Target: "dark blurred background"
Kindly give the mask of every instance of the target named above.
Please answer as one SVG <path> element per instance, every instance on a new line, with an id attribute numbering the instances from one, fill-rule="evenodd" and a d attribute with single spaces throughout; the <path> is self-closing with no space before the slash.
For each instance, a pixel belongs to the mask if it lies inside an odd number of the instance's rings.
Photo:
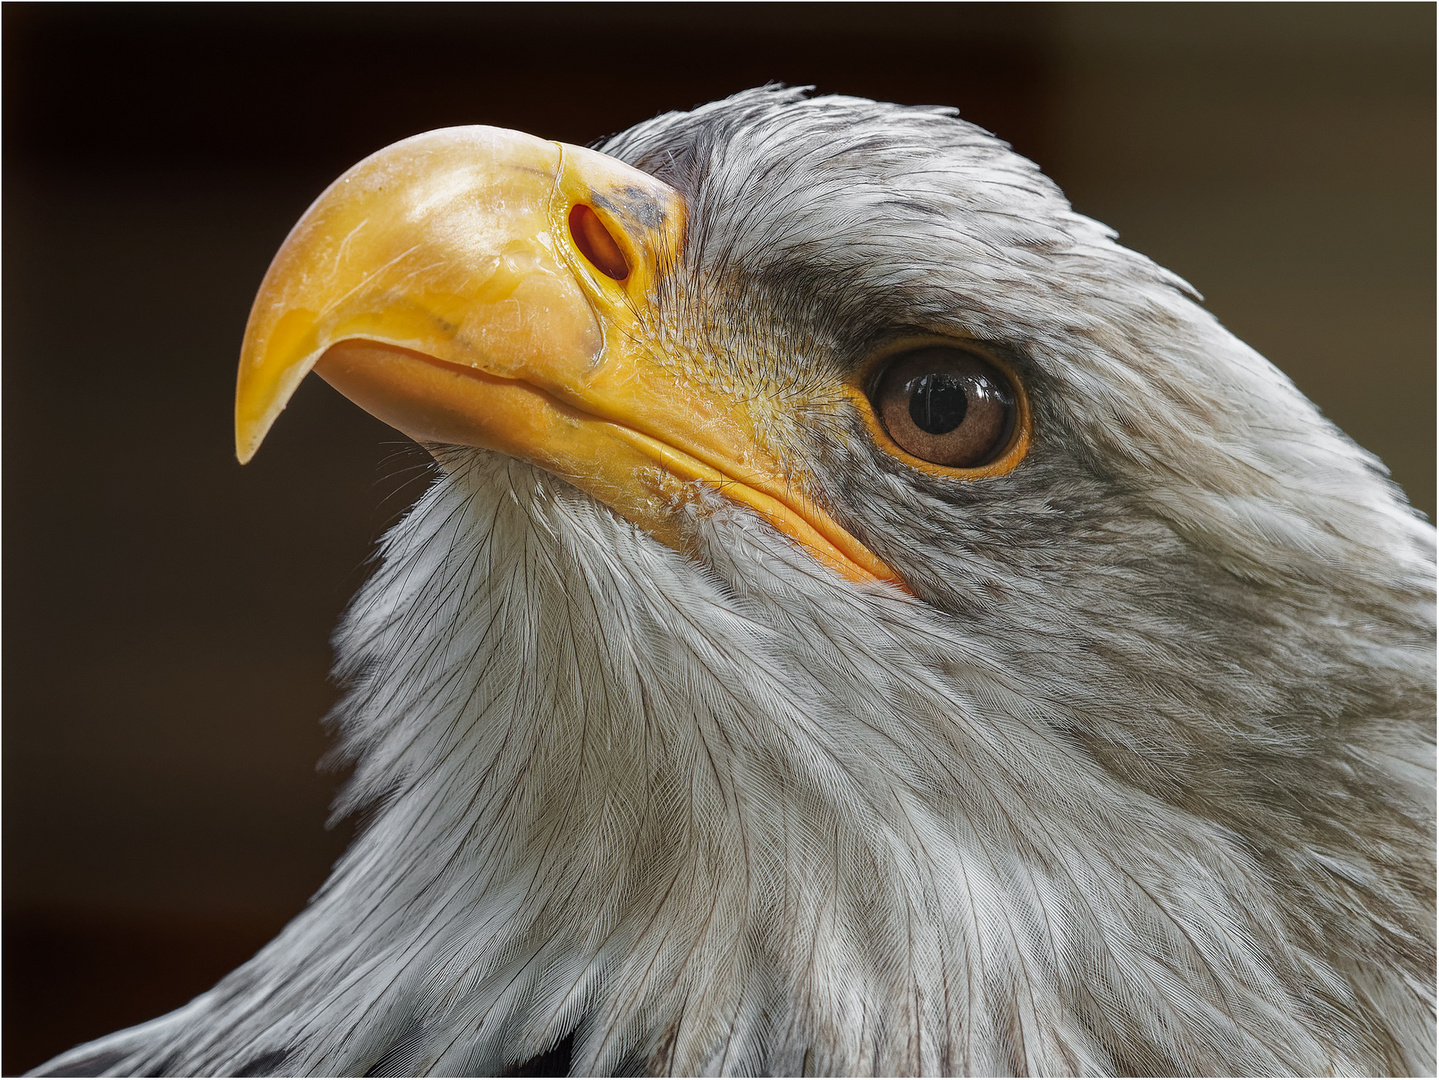
<path id="1" fill-rule="evenodd" d="M 248 956 L 300 909 L 346 841 L 347 829 L 324 830 L 327 804 L 341 778 L 314 771 L 326 743 L 318 722 L 333 699 L 327 638 L 379 533 L 418 491 L 424 457 L 317 381 L 307 382 L 253 464 L 241 470 L 232 455 L 231 401 L 238 346 L 253 290 L 291 224 L 329 180 L 369 151 L 427 128 L 479 121 L 577 143 L 771 79 L 907 103 L 950 103 L 1039 163 L 1084 211 L 1118 228 L 1123 241 L 1190 279 L 1223 321 L 1277 364 L 1356 440 L 1382 456 L 1420 510 L 1435 510 L 1435 10 L 1432 5 L 934 6 L 92 6 L 6 4 L 3 9 L 4 839 L 3 1072 L 15 1074 L 76 1042 L 175 1008 Z"/>

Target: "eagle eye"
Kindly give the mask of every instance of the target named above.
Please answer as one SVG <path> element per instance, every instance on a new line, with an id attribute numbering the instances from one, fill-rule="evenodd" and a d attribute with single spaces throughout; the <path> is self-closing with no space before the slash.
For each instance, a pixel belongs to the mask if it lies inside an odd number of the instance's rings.
<path id="1" fill-rule="evenodd" d="M 975 468 L 988 465 L 1000 457 L 1013 441 L 1018 411 L 1016 390 L 1010 378 L 996 366 L 974 352 L 952 347 L 932 346 L 901 353 L 878 375 L 870 401 L 885 431 L 899 448 L 927 463 L 954 468 Z"/>

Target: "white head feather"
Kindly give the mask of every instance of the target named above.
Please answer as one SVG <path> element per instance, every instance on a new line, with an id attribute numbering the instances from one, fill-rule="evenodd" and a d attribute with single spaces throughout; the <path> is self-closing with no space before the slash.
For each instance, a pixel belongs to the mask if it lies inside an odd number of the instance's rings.
<path id="1" fill-rule="evenodd" d="M 335 718 L 355 776 L 337 814 L 366 811 L 369 822 L 310 907 L 256 958 L 181 1011 L 58 1058 L 120 1073 L 498 1074 L 565 1042 L 574 1073 L 1320 1073 L 1433 1072 L 1433 530 L 1406 507 L 1375 461 L 1328 424 L 1285 378 L 1198 308 L 1191 290 L 1077 214 L 1031 164 L 947 112 L 765 89 L 643 124 L 601 148 L 663 177 L 688 198 L 692 235 L 648 332 L 717 389 L 764 403 L 812 497 L 904 577 L 915 593 L 843 583 L 747 512 L 702 491 L 683 505 L 691 555 L 679 555 L 550 475 L 482 451 L 439 450 L 447 470 L 384 543 L 382 563 L 335 639 L 349 692 Z M 1002 352 L 1029 386 L 1039 436 L 1023 468 L 981 484 L 948 486 L 878 454 L 858 423 L 817 407 L 837 371 L 896 326 L 976 336 Z"/>

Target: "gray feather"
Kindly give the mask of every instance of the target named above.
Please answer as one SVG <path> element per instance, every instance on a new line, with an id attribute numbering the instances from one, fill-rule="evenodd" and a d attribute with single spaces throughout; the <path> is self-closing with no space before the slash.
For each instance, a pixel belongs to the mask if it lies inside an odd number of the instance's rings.
<path id="1" fill-rule="evenodd" d="M 178 1012 L 73 1051 L 47 1068 L 90 1060 L 113 1074 L 225 1075 L 261 1059 L 297 1074 L 500 1074 L 569 1042 L 574 1074 L 1426 1074 L 1434 1071 L 1434 530 L 1408 508 L 1379 463 L 1327 422 L 1284 376 L 1218 325 L 1187 286 L 1075 212 L 1035 167 L 952 113 L 768 89 L 647 122 L 601 147 L 677 186 L 691 207 L 684 258 L 665 275 L 648 335 L 678 365 L 769 418 L 797 485 L 903 576 L 914 592 L 842 583 L 746 511 L 703 489 L 679 503 L 689 554 L 679 555 L 545 472 L 480 451 L 437 448 L 445 470 L 399 526 L 335 638 L 347 695 L 333 718 L 355 775 L 336 812 L 372 818 L 308 909 L 252 961 Z M 1021 469 L 969 485 L 919 473 L 880 452 L 832 388 L 888 336 L 902 331 L 966 335 L 999 350 L 1028 386 L 1037 438 Z"/>

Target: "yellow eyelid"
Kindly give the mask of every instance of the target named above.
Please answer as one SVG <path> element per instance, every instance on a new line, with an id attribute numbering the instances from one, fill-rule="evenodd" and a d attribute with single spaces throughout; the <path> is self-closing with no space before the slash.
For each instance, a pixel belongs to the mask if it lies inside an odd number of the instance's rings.
<path id="1" fill-rule="evenodd" d="M 844 391 L 858 410 L 876 444 L 892 456 L 917 470 L 939 477 L 969 481 L 1003 476 L 1017 467 L 1027 454 L 1032 440 L 1032 413 L 1024 385 L 1011 366 L 978 343 L 965 339 L 925 336 L 904 339 L 890 344 L 865 363 L 852 381 L 845 384 Z M 887 432 L 875 411 L 868 389 L 873 385 L 879 372 L 904 354 L 924 347 L 945 347 L 958 349 L 975 354 L 1004 375 L 1014 392 L 1016 413 L 1014 427 L 1007 446 L 1000 456 L 985 465 L 967 468 L 941 465 L 919 458 L 900 447 Z"/>

